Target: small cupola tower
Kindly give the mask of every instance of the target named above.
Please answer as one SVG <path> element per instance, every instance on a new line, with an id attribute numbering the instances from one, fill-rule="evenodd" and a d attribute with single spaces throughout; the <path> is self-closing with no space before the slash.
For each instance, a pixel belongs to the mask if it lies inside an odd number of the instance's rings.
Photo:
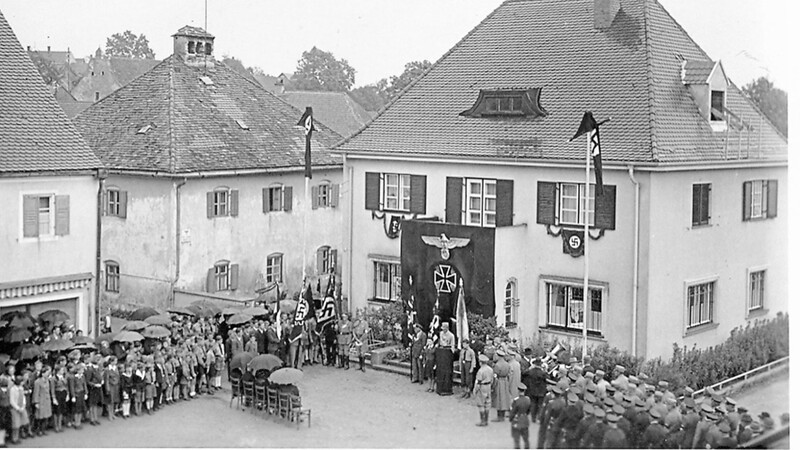
<path id="1" fill-rule="evenodd" d="M 172 36 L 174 40 L 174 54 L 181 58 L 187 65 L 198 66 L 213 67 L 214 63 L 213 50 L 215 37 L 201 28 L 187 25 L 181 28 Z"/>

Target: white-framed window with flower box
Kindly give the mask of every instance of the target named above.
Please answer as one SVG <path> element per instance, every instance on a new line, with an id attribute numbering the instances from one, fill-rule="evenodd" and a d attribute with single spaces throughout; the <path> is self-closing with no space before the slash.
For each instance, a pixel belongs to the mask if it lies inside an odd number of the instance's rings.
<path id="1" fill-rule="evenodd" d="M 582 334 L 584 320 L 587 320 L 587 335 L 597 337 L 603 337 L 605 330 L 609 287 L 608 283 L 594 280 L 589 280 L 589 313 L 584 315 L 583 290 L 583 279 L 550 275 L 542 275 L 539 280 L 540 316 L 539 326 L 544 329 L 569 333 Z"/>
<path id="2" fill-rule="evenodd" d="M 400 259 L 395 257 L 380 255 L 370 255 L 369 260 L 372 265 L 373 275 L 373 292 L 372 301 L 381 302 L 389 302 L 398 300 L 400 298 L 401 280 L 401 270 Z"/>
<path id="3" fill-rule="evenodd" d="M 747 315 L 758 313 L 765 310 L 767 271 L 767 266 L 758 266 L 754 267 L 748 268 L 747 273 Z"/>
<path id="4" fill-rule="evenodd" d="M 714 317 L 718 276 L 713 276 L 704 278 L 687 281 L 684 284 L 685 305 L 684 312 L 684 327 L 687 333 L 697 330 L 702 330 L 715 324 Z"/>

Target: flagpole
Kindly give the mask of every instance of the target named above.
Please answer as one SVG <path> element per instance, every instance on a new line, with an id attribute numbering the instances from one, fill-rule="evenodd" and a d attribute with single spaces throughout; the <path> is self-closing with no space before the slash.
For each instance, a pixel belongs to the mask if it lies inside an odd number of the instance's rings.
<path id="1" fill-rule="evenodd" d="M 590 165 L 591 143 L 593 129 L 588 133 L 586 133 L 587 139 L 587 147 L 585 159 L 585 190 L 583 210 L 584 232 L 583 240 L 584 254 L 584 269 L 583 292 L 583 339 L 582 362 L 584 361 L 587 355 L 588 333 L 588 318 L 589 292 L 588 288 L 589 266 L 589 248 L 588 244 L 589 236 L 588 232 L 589 228 L 588 215 L 589 194 L 590 182 Z"/>

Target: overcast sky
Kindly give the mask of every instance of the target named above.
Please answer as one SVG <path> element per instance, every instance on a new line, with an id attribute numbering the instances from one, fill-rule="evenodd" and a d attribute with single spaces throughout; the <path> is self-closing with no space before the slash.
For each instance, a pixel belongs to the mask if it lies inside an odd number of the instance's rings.
<path id="1" fill-rule="evenodd" d="M 292 73 L 303 51 L 316 46 L 348 61 L 356 70 L 356 86 L 364 85 L 402 72 L 405 62 L 427 59 L 435 61 L 497 6 L 502 0 L 324 0 L 286 1 L 264 0 L 208 0 L 208 31 L 216 36 L 215 55 L 233 55 L 249 66 L 260 66 L 267 74 Z M 98 47 L 104 48 L 107 36 L 128 29 L 146 35 L 159 60 L 172 54 L 171 34 L 184 25 L 204 26 L 204 0 L 0 0 L 0 9 L 16 33 L 22 45 L 42 50 L 49 45 L 55 50 L 71 49 L 77 57 L 89 55 Z M 730 78 L 740 86 L 761 75 L 766 75 L 785 90 L 789 87 L 792 61 L 796 56 L 787 46 L 789 25 L 794 23 L 789 16 L 789 0 L 660 0 L 664 6 L 713 59 L 721 59 Z"/>

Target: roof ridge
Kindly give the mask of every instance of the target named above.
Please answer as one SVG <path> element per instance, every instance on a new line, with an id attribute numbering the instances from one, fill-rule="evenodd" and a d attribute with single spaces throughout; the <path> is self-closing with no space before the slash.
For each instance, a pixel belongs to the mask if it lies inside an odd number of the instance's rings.
<path id="1" fill-rule="evenodd" d="M 346 144 L 359 135 L 367 128 L 378 119 L 410 89 L 424 78 L 446 58 L 452 54 L 457 49 L 491 18 L 495 16 L 506 4 L 515 2 L 520 0 L 505 0 L 476 25 L 453 46 L 438 59 L 426 70 L 422 74 L 412 81 L 403 89 L 388 103 L 379 110 L 377 114 L 368 121 L 357 131 L 349 137 L 334 145 L 331 150 L 337 149 Z"/>
<path id="2" fill-rule="evenodd" d="M 647 87 L 648 109 L 648 139 L 650 143 L 650 152 L 653 158 L 656 162 L 660 159 L 655 135 L 656 131 L 655 83 L 653 73 L 653 60 L 648 3 L 651 0 L 643 0 L 643 7 L 644 34 L 645 50 L 645 70 Z"/>
<path id="3" fill-rule="evenodd" d="M 658 0 L 653 0 L 661 9 L 667 16 L 678 28 L 700 52 L 707 58 L 713 62 L 714 61 L 708 54 L 692 37 L 685 29 L 669 12 Z"/>

